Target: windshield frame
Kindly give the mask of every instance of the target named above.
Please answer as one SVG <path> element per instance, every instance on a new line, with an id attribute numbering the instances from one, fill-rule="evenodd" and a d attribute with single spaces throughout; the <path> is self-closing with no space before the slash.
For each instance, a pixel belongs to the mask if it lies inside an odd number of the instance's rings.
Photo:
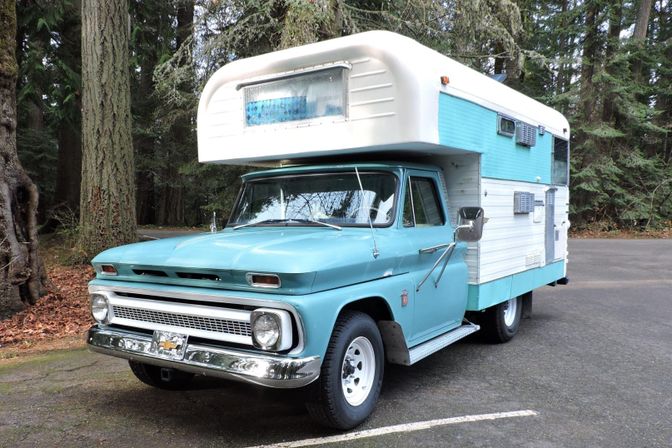
<path id="1" fill-rule="evenodd" d="M 243 199 L 243 194 L 247 185 L 261 181 L 267 181 L 271 179 L 277 179 L 303 177 L 325 176 L 342 174 L 346 173 L 355 176 L 355 166 L 344 169 L 335 169 L 327 171 L 317 172 L 309 172 L 283 173 L 275 176 L 271 175 L 256 177 L 248 180 L 244 180 L 238 193 L 237 197 L 231 210 L 230 216 L 233 217 Z M 359 171 L 360 176 L 368 174 L 383 174 L 391 176 L 394 181 L 394 199 L 391 214 L 392 218 L 387 223 L 371 223 L 374 228 L 386 228 L 391 227 L 397 223 L 397 215 L 399 210 L 400 190 L 401 183 L 399 174 L 393 170 L 375 169 L 368 168 L 363 171 Z M 321 227 L 319 224 L 290 222 L 282 222 L 278 223 L 262 223 L 248 227 Z M 338 226 L 344 228 L 369 228 L 372 226 L 368 222 L 351 224 L 345 223 L 339 223 Z M 230 218 L 225 227 L 233 229 L 234 227 L 246 223 L 233 222 Z"/>

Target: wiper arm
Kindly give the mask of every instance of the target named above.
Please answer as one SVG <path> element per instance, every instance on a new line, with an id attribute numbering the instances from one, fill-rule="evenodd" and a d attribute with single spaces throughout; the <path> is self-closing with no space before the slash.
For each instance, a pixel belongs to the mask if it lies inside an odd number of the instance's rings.
<path id="1" fill-rule="evenodd" d="M 303 223 L 303 222 L 317 224 L 328 227 L 338 230 L 342 230 L 342 227 L 337 225 L 320 221 L 316 220 L 306 219 L 290 219 L 286 221 L 300 222 Z"/>
<path id="2" fill-rule="evenodd" d="M 233 227 L 233 230 L 237 230 L 242 228 L 254 226 L 271 223 L 282 222 L 286 221 L 287 220 L 277 219 L 268 219 L 260 221 L 252 222 L 238 225 Z"/>
<path id="3" fill-rule="evenodd" d="M 266 224 L 279 223 L 310 223 L 317 224 L 328 227 L 338 230 L 343 230 L 340 226 L 315 220 L 305 219 L 295 219 L 291 218 L 289 219 L 270 219 L 238 225 L 233 227 L 233 230 L 237 230 L 241 228 L 254 226 Z"/>

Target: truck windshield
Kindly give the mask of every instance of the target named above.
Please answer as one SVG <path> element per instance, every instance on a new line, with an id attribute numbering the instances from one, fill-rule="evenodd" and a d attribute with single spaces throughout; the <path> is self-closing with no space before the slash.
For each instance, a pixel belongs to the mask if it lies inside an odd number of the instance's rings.
<path id="1" fill-rule="evenodd" d="M 360 172 L 362 186 L 361 190 L 355 171 L 314 174 L 304 174 L 255 179 L 245 183 L 240 197 L 234 209 L 228 226 L 258 225 L 281 226 L 332 224 L 336 226 L 369 226 L 369 218 L 374 226 L 389 226 L 394 219 L 395 201 L 397 186 L 396 176 L 390 173 L 374 172 Z"/>

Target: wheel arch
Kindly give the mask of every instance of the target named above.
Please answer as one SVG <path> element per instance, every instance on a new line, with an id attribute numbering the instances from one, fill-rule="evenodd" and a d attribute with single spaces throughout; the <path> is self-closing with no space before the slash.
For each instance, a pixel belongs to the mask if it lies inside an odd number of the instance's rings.
<path id="1" fill-rule="evenodd" d="M 382 320 L 394 320 L 394 314 L 387 300 L 381 296 L 371 296 L 369 297 L 359 298 L 348 302 L 341 307 L 338 314 L 340 316 L 345 310 L 359 311 L 369 315 L 376 323 Z"/>
<path id="2" fill-rule="evenodd" d="M 374 320 L 378 327 L 382 338 L 387 361 L 394 364 L 409 365 L 408 349 L 402 327 L 394 318 L 394 314 L 390 305 L 386 299 L 381 296 L 372 296 L 353 300 L 345 304 L 339 311 L 339 316 L 346 311 L 358 311 L 367 314 Z"/>

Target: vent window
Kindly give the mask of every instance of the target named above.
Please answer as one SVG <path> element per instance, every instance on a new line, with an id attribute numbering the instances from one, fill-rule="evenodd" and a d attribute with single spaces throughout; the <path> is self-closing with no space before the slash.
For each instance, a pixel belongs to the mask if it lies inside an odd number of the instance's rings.
<path id="1" fill-rule="evenodd" d="M 512 137 L 516 134 L 516 122 L 512 119 L 498 114 L 498 127 L 497 132 L 501 135 Z"/>
<path id="2" fill-rule="evenodd" d="M 443 213 L 439 198 L 434 181 L 430 178 L 418 177 L 411 177 L 408 181 L 408 185 L 405 200 L 403 218 L 405 227 L 440 226 L 445 224 Z"/>

